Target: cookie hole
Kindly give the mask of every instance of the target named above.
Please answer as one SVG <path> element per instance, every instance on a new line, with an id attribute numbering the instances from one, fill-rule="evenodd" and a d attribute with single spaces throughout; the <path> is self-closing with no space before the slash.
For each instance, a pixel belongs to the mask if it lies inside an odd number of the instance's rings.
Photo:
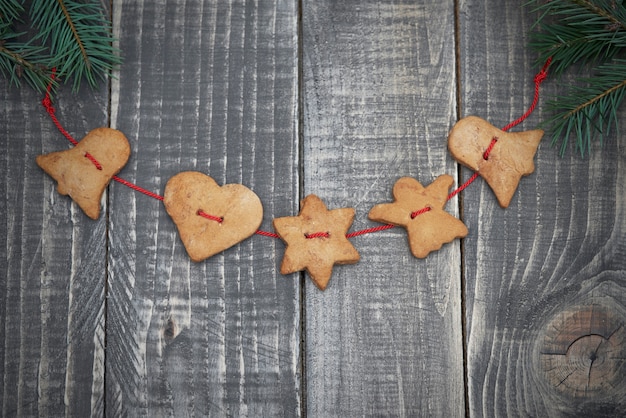
<path id="1" fill-rule="evenodd" d="M 315 232 L 317 233 L 309 234 L 305 233 L 304 235 L 306 239 L 323 238 L 329 238 L 330 236 L 329 232 Z"/>
<path id="2" fill-rule="evenodd" d="M 205 212 L 201 209 L 198 209 L 196 213 L 197 215 L 216 222 L 221 223 L 224 221 L 224 217 L 220 217 L 209 214 Z"/>
<path id="3" fill-rule="evenodd" d="M 490 154 L 493 149 L 493 148 L 498 140 L 498 138 L 494 136 L 490 144 L 483 154 L 483 158 L 484 160 L 488 160 Z"/>
<path id="4" fill-rule="evenodd" d="M 431 206 L 427 206 L 419 210 L 413 212 L 412 211 L 410 215 L 411 219 L 415 219 L 416 217 L 429 211 L 432 209 Z"/>

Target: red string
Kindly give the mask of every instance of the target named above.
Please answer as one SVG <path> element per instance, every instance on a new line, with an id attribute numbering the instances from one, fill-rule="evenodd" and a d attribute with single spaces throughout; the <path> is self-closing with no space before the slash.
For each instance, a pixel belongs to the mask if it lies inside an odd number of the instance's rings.
<path id="1" fill-rule="evenodd" d="M 65 130 L 56 117 L 55 113 L 55 109 L 52 104 L 51 97 L 51 90 L 52 84 L 48 84 L 46 93 L 42 102 L 43 105 L 50 117 L 52 121 L 57 128 L 74 146 L 79 143 Z M 56 69 L 52 69 L 51 79 L 54 80 L 55 78 Z"/>
<path id="2" fill-rule="evenodd" d="M 498 138 L 496 137 L 494 137 L 491 142 L 490 144 L 483 154 L 483 158 L 484 160 L 488 160 L 490 154 L 498 140 Z"/>
<path id="3" fill-rule="evenodd" d="M 505 126 L 502 130 L 506 131 L 519 124 L 529 117 L 531 113 L 535 110 L 539 100 L 540 86 L 543 81 L 547 78 L 547 71 L 552 61 L 552 57 L 549 57 L 544 64 L 541 70 L 534 76 L 534 97 L 532 103 L 524 114 L 519 118 Z M 457 194 L 466 188 L 480 175 L 476 171 L 465 183 L 448 195 L 448 200 L 452 199 Z M 487 160 L 490 153 L 497 142 L 497 138 L 494 138 L 483 155 L 483 159 Z"/>
<path id="4" fill-rule="evenodd" d="M 255 233 L 258 235 L 259 235 L 272 238 L 280 238 L 280 236 L 278 234 L 261 230 L 257 230 Z"/>
<path id="5" fill-rule="evenodd" d="M 511 128 L 517 125 L 529 117 L 531 113 L 535 110 L 539 100 L 539 91 L 541 83 L 547 78 L 547 70 L 551 63 L 553 57 L 549 57 L 544 64 L 541 70 L 535 75 L 534 80 L 535 88 L 533 101 L 526 112 L 519 118 L 505 126 L 502 130 L 507 131 Z"/>
<path id="6" fill-rule="evenodd" d="M 453 191 L 448 195 L 447 200 L 448 200 L 452 199 L 455 195 L 459 193 L 465 189 L 478 177 L 479 177 L 479 173 L 475 172 L 465 183 L 455 190 Z"/>
<path id="7" fill-rule="evenodd" d="M 425 213 L 431 210 L 431 207 L 428 207 L 428 206 L 416 211 L 415 211 L 410 214 L 411 219 L 413 219 L 420 215 Z"/>
<path id="8" fill-rule="evenodd" d="M 535 75 L 534 80 L 535 88 L 533 101 L 525 113 L 519 118 L 505 126 L 502 130 L 506 131 L 519 124 L 530 116 L 537 106 L 539 99 L 539 92 L 541 83 L 547 78 L 547 71 L 550 65 L 552 58 L 550 57 L 545 63 L 541 70 Z M 63 136 L 69 140 L 75 147 L 78 143 L 63 127 L 55 115 L 55 107 L 52 105 L 51 94 L 52 83 L 48 85 L 44 99 L 41 101 L 44 107 L 54 124 Z M 160 201 L 164 200 L 163 196 L 159 195 L 121 178 L 117 176 L 113 176 L 113 180 L 130 188 Z M 365 229 L 346 234 L 347 239 L 366 234 L 378 232 L 389 229 L 394 228 L 394 225 L 388 224 Z M 475 172 L 468 180 L 448 195 L 447 200 L 449 200 L 465 189 L 479 176 L 479 172 Z M 278 234 L 261 230 L 257 230 L 254 234 L 274 238 L 281 238 Z M 223 218 L 216 217 L 199 210 L 197 214 L 204 217 L 218 222 L 222 222 Z M 483 158 L 487 160 L 497 140 L 495 137 L 483 154 Z M 86 152 L 85 157 L 91 160 L 97 169 L 101 170 L 103 166 L 90 154 Z M 320 232 L 307 235 L 309 239 L 321 237 L 329 237 L 328 232 Z M 431 208 L 427 207 L 411 213 L 411 218 L 414 218 L 424 213 L 428 212 Z M 56 69 L 53 68 L 51 78 L 55 79 Z"/>
<path id="9" fill-rule="evenodd" d="M 224 219 L 223 217 L 218 217 L 207 213 L 200 209 L 197 211 L 197 215 L 201 216 L 207 219 L 212 220 L 219 223 L 222 223 Z"/>
<path id="10" fill-rule="evenodd" d="M 126 186 L 134 190 L 144 194 L 157 200 L 162 201 L 164 200 L 164 197 L 145 189 L 130 182 L 117 176 L 113 176 L 113 180 L 117 181 L 117 182 Z"/>
<path id="11" fill-rule="evenodd" d="M 63 136 L 71 142 L 75 147 L 79 142 L 76 140 L 66 131 L 57 118 L 55 113 L 56 111 L 52 104 L 51 95 L 51 83 L 47 87 L 46 93 L 42 102 L 45 109 L 54 124 Z M 134 184 L 117 176 L 113 176 L 113 180 L 114 180 L 134 190 L 156 199 L 162 201 L 163 197 Z M 102 170 L 101 164 L 90 154 L 86 152 L 85 157 L 89 159 L 95 165 L 98 170 Z M 53 81 L 55 78 L 56 69 L 53 68 L 51 76 Z"/>
<path id="12" fill-rule="evenodd" d="M 85 153 L 85 155 L 84 156 L 90 160 L 98 170 L 102 170 L 102 167 L 100 163 L 89 153 Z"/>
<path id="13" fill-rule="evenodd" d="M 385 230 L 390 229 L 395 227 L 395 225 L 387 224 L 383 225 L 382 225 L 375 227 L 369 228 L 361 230 L 346 234 L 346 238 L 351 238 L 362 235 L 372 233 L 379 232 Z"/>
<path id="14" fill-rule="evenodd" d="M 327 232 L 316 232 L 318 233 L 309 234 L 305 234 L 306 239 L 325 238 L 329 238 L 330 236 L 331 235 Z"/>

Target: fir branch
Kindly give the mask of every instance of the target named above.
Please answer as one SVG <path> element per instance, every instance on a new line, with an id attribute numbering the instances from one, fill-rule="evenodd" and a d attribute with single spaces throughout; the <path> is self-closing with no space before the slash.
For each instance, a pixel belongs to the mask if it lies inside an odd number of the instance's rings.
<path id="1" fill-rule="evenodd" d="M 20 1 L 16 0 L 0 0 L 0 23 L 10 23 L 18 19 L 20 15 L 25 11 Z"/>
<path id="2" fill-rule="evenodd" d="M 73 78 L 73 88 L 77 91 L 83 76 L 92 87 L 96 87 L 98 78 L 103 79 L 121 62 L 118 51 L 114 49 L 110 25 L 103 13 L 99 0 L 89 0 L 81 2 L 74 0 L 34 0 L 31 7 L 32 22 L 40 29 L 36 39 L 43 44 L 50 43 L 50 54 L 54 57 L 53 66 L 57 68 L 58 76 L 64 78 Z"/>
<path id="3" fill-rule="evenodd" d="M 562 74 L 570 67 L 578 63 L 605 62 L 620 53 L 626 45 L 626 11 L 620 2 L 609 0 L 597 0 L 593 3 L 585 0 L 554 0 L 539 5 L 534 10 L 542 13 L 537 22 L 538 31 L 531 34 L 530 46 L 539 52 L 538 62 L 542 63 L 546 61 L 548 57 L 552 57 L 553 63 L 550 72 L 556 75 Z M 540 0 L 534 0 L 533 3 L 539 3 Z"/>
<path id="4" fill-rule="evenodd" d="M 3 39 L 0 43 L 0 71 L 9 79 L 10 83 L 19 86 L 22 79 L 24 80 L 35 89 L 40 92 L 45 91 L 48 85 L 56 86 L 51 76 L 51 72 L 47 68 L 47 61 L 46 57 L 40 54 L 43 48 L 34 46 L 14 44 L 7 42 Z"/>
<path id="5" fill-rule="evenodd" d="M 558 97 L 548 103 L 548 108 L 556 113 L 547 123 L 552 126 L 552 143 L 556 144 L 561 141 L 561 153 L 565 152 L 570 134 L 575 134 L 577 138 L 575 149 L 583 155 L 590 153 L 593 140 L 597 138 L 602 143 L 605 137 L 610 134 L 612 126 L 618 130 L 618 119 L 616 111 L 623 101 L 626 91 L 626 60 L 615 60 L 615 62 L 600 66 L 594 77 L 582 79 L 584 85 L 571 87 L 568 95 Z"/>
<path id="6" fill-rule="evenodd" d="M 47 69 L 50 60 L 45 53 L 45 48 L 26 42 L 21 42 L 18 38 L 25 33 L 15 33 L 14 28 L 15 22 L 20 22 L 24 9 L 18 0 L 0 0 L 0 72 L 14 85 L 19 86 L 23 80 L 40 92 L 45 90 L 48 85 L 55 86 L 50 73 Z"/>
<path id="7" fill-rule="evenodd" d="M 553 58 L 550 73 L 559 76 L 574 67 L 583 65 L 589 67 L 591 76 L 580 80 L 581 85 L 571 86 L 566 94 L 548 102 L 548 109 L 552 111 L 554 116 L 545 123 L 551 132 L 553 145 L 560 142 L 561 155 L 565 152 L 571 135 L 576 137 L 575 149 L 583 155 L 590 152 L 592 142 L 597 139 L 602 143 L 613 127 L 618 128 L 617 108 L 622 104 L 626 89 L 626 60 L 623 60 L 626 44 L 626 9 L 620 0 L 553 0 L 545 2 L 541 0 L 531 0 L 536 6 L 533 11 L 541 13 L 536 25 L 538 31 L 532 34 L 530 45 L 539 53 L 538 62 L 543 63 L 549 57 Z M 591 67 L 595 65 L 595 71 Z"/>
<path id="8" fill-rule="evenodd" d="M 63 0 L 58 0 L 59 7 L 60 7 L 66 22 L 71 31 L 76 44 L 79 48 L 83 60 L 86 64 L 88 69 L 91 69 L 91 61 L 85 49 L 84 43 L 79 35 L 73 20 Z"/>
<path id="9" fill-rule="evenodd" d="M 20 86 L 22 79 L 40 92 L 50 85 L 55 88 L 56 83 L 51 76 L 51 69 L 56 68 L 57 77 L 66 80 L 73 79 L 74 90 L 78 89 L 83 78 L 94 88 L 99 78 L 104 80 L 121 61 L 117 50 L 113 48 L 110 23 L 103 13 L 104 7 L 99 0 L 32 0 L 28 16 L 22 4 L 25 0 L 0 0 L 0 71 L 11 83 Z M 28 23 L 38 27 L 39 32 L 29 38 L 26 33 L 17 33 L 14 26 L 18 24 Z M 35 28 L 30 28 L 28 35 L 33 32 Z M 27 17 L 31 20 L 25 21 Z"/>
<path id="10" fill-rule="evenodd" d="M 585 0 L 572 0 L 573 3 L 585 8 L 591 12 L 612 22 L 612 27 L 617 28 L 626 29 L 624 22 L 619 20 L 617 17 L 598 6 L 589 1 Z M 618 7 L 617 2 L 611 1 L 607 6 L 614 10 Z"/>

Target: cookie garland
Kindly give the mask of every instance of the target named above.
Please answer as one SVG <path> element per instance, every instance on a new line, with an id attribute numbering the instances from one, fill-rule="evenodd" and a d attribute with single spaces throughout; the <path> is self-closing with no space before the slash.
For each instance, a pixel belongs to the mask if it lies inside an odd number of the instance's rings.
<path id="1" fill-rule="evenodd" d="M 163 202 L 167 212 L 176 226 L 183 244 L 191 260 L 200 262 L 231 247 L 256 234 L 284 240 L 286 247 L 280 269 L 281 275 L 306 270 L 314 283 L 320 290 L 324 290 L 329 282 L 334 264 L 352 264 L 360 261 L 359 253 L 348 240 L 353 237 L 401 226 L 405 228 L 410 249 L 415 258 L 424 258 L 444 245 L 469 234 L 464 223 L 444 210 L 445 204 L 468 186 L 479 176 L 483 177 L 492 190 L 502 208 L 508 207 L 521 178 L 534 172 L 534 157 L 543 134 L 541 130 L 512 133 L 506 131 L 522 122 L 534 111 L 539 99 L 539 87 L 546 78 L 550 58 L 534 78 L 535 89 L 533 102 L 523 116 L 500 129 L 475 116 L 464 117 L 455 124 L 448 135 L 448 150 L 456 161 L 474 171 L 473 175 L 456 189 L 448 193 L 455 180 L 445 173 L 425 187 L 418 180 L 403 176 L 392 187 L 394 202 L 374 205 L 367 217 L 384 225 L 349 233 L 355 214 L 354 208 L 329 209 L 318 196 L 311 194 L 302 199 L 298 216 L 275 218 L 273 224 L 276 233 L 258 230 L 263 218 L 263 206 L 258 196 L 242 184 L 219 185 L 206 174 L 193 171 L 180 172 L 167 181 L 163 197 L 116 176 L 130 157 L 130 145 L 122 132 L 109 128 L 95 128 L 80 141 L 76 141 L 63 127 L 56 117 L 50 96 L 51 86 L 47 89 L 42 104 L 56 127 L 75 147 L 39 156 L 36 163 L 57 182 L 57 189 L 60 194 L 70 196 L 91 219 L 99 218 L 101 196 L 110 181 L 114 180 L 148 196 Z"/>

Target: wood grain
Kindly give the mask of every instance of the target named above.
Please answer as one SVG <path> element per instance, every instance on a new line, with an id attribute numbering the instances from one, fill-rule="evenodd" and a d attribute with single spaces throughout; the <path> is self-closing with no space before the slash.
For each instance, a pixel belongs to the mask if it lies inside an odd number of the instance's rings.
<path id="1" fill-rule="evenodd" d="M 297 278 L 278 275 L 277 257 L 283 246 L 279 241 L 257 235 L 201 263 L 191 262 L 162 203 L 116 184 L 111 191 L 107 341 L 107 414 L 135 416 L 291 416 L 300 414 L 300 284 Z M 298 179 L 297 14 L 296 1 L 207 1 L 194 0 L 159 2 L 115 1 L 113 22 L 125 62 L 112 89 L 112 126 L 127 133 L 133 150 L 129 163 L 120 176 L 160 194 L 169 178 L 180 171 L 195 170 L 212 176 L 218 184 L 241 183 L 253 190 L 265 205 L 262 228 L 271 230 L 271 218 L 292 214 L 297 208 Z"/>
<path id="2" fill-rule="evenodd" d="M 0 322 L 0 409 L 2 416 L 561 416 L 625 416 L 626 407 L 626 149 L 622 133 L 583 159 L 571 152 L 561 158 L 545 138 L 538 150 L 535 173 L 523 179 L 508 209 L 501 209 L 488 186 L 479 179 L 444 208 L 465 222 L 470 234 L 421 260 L 412 256 L 402 227 L 350 239 L 362 256 L 359 264 L 336 266 L 326 291 L 320 292 L 305 275 L 279 275 L 284 243 L 257 235 L 201 263 L 191 262 L 162 203 L 115 182 L 103 200 L 103 214 L 96 222 L 87 218 L 34 163 L 36 155 L 69 148 L 40 105 L 41 96 L 26 87 L 15 89 L 0 78 Z M 108 125 L 123 131 L 131 142 L 132 156 L 120 176 L 160 195 L 168 179 L 183 170 L 197 170 L 213 177 L 218 184 L 241 183 L 257 193 L 265 207 L 261 230 L 272 231 L 273 218 L 297 215 L 301 197 L 314 192 L 332 209 L 354 206 L 357 215 L 351 231 L 379 225 L 366 219 L 372 206 L 392 201 L 391 188 L 400 177 L 412 176 L 426 186 L 442 173 L 457 176 L 458 167 L 447 153 L 447 135 L 457 118 L 476 114 L 500 128 L 522 114 L 533 98 L 534 55 L 527 46 L 529 29 L 537 16 L 514 0 L 421 1 L 243 0 L 114 0 L 111 20 L 125 62 L 113 81 L 96 91 L 61 89 L 54 106 L 63 125 L 78 139 L 95 127 Z M 572 77 L 544 82 L 544 99 L 575 81 Z M 541 107 L 514 131 L 534 129 L 549 114 Z M 461 169 L 461 182 L 471 172 Z"/>
<path id="3" fill-rule="evenodd" d="M 104 306 L 106 217 L 102 216 L 96 221 L 89 220 L 69 197 L 59 195 L 56 190 L 56 182 L 36 166 L 35 159 L 37 155 L 70 148 L 70 144 L 56 129 L 40 104 L 43 96 L 25 86 L 19 89 L 8 86 L 4 77 L 0 82 L 2 101 L 0 116 L 1 138 L 0 181 L 1 251 L 0 292 L 2 303 L 0 337 L 0 375 L 1 412 L 3 416 L 77 416 L 102 415 L 104 408 Z M 74 95 L 66 90 L 56 97 L 57 114 L 71 134 L 80 140 L 92 127 L 107 123 L 106 85 L 96 91 L 85 89 Z"/>
<path id="4" fill-rule="evenodd" d="M 443 173 L 456 174 L 455 166 L 446 154 L 446 134 L 455 118 L 454 12 L 452 2 L 358 1 L 317 1 L 303 3 L 304 138 L 303 159 L 305 194 L 314 193 L 323 199 L 329 208 L 354 207 L 357 215 L 352 230 L 378 225 L 367 220 L 367 213 L 375 204 L 392 201 L 391 189 L 401 176 L 413 176 L 426 186 Z M 418 260 L 410 254 L 405 230 L 397 229 L 352 239 L 362 258 L 358 265 L 336 266 L 327 289 L 322 294 L 307 279 L 306 294 L 307 412 L 312 416 L 460 416 L 464 411 L 461 316 L 459 240 L 425 260 Z M 457 214 L 455 200 L 446 207 L 450 213 Z"/>
<path id="5" fill-rule="evenodd" d="M 584 159 L 570 151 L 561 159 L 546 137 L 538 151 L 535 174 L 523 179 L 508 209 L 501 210 L 485 183 L 473 186 L 464 193 L 465 222 L 470 230 L 464 246 L 467 333 L 468 393 L 470 414 L 476 416 L 623 416 L 626 412 L 624 369 L 624 341 L 620 331 L 625 323 L 626 233 L 625 214 L 626 154 L 623 138 L 614 137 L 602 148 L 594 149 L 590 157 Z M 501 127 L 521 115 L 532 100 L 533 89 L 532 78 L 538 69 L 531 65 L 535 58 L 527 46 L 527 34 L 537 17 L 519 3 L 488 0 L 462 3 L 460 11 L 460 55 L 463 116 L 478 115 Z M 559 91 L 565 94 L 564 86 L 573 81 L 550 79 L 545 85 L 544 98 Z M 528 121 L 513 130 L 530 130 L 549 116 L 540 108 Z M 612 322 L 612 332 L 599 332 L 594 318 Z M 552 350 L 556 341 L 566 348 L 565 352 Z M 604 390 L 597 390 L 594 382 L 605 380 Z M 566 329 L 569 335 L 559 337 Z"/>

